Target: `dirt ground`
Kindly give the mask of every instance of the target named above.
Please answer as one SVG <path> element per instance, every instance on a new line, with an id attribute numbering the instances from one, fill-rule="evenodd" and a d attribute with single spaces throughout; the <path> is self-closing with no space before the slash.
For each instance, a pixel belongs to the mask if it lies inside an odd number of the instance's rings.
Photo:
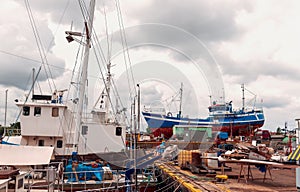
<path id="1" fill-rule="evenodd" d="M 263 182 L 264 173 L 259 171 L 259 169 L 252 165 L 250 167 L 253 177 L 253 181 L 251 178 L 247 180 L 247 184 L 244 178 L 243 178 L 238 182 L 237 176 L 239 175 L 240 165 L 234 164 L 226 165 L 232 168 L 232 172 L 226 172 L 224 173 L 230 177 L 223 186 L 224 186 L 228 189 L 233 192 L 290 192 L 297 192 L 296 183 L 296 166 L 288 166 L 288 168 L 272 168 L 271 171 L 272 177 L 271 181 L 269 174 L 267 174 L 267 179 Z"/>

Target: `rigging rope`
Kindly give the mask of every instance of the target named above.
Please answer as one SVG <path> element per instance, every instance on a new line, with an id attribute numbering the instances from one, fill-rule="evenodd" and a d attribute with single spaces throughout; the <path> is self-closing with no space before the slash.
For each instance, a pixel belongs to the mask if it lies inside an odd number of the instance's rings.
<path id="1" fill-rule="evenodd" d="M 51 85 L 48 74 L 49 73 L 52 80 L 52 83 L 54 87 L 55 90 L 56 88 L 53 78 L 50 68 L 49 64 L 48 66 L 48 61 L 44 50 L 44 46 L 43 45 L 37 29 L 36 25 L 29 2 L 28 0 L 25 0 L 25 4 L 27 12 L 31 25 L 34 35 L 39 52 L 40 57 L 42 62 L 42 66 L 44 67 L 45 73 L 47 77 L 47 79 L 51 93 L 53 92 L 52 86 Z M 48 72 L 46 71 L 49 70 Z"/>
<path id="2" fill-rule="evenodd" d="M 120 4 L 118 0 L 115 0 L 116 4 L 117 12 L 118 22 L 120 29 L 120 34 L 122 46 L 124 51 L 123 53 L 124 61 L 126 69 L 126 73 L 127 77 L 129 90 L 130 98 L 132 101 L 134 98 L 134 96 L 132 96 L 131 90 L 132 90 L 130 82 L 130 77 L 129 70 L 130 68 L 131 76 L 132 80 L 134 85 L 133 84 L 134 95 L 138 95 L 137 94 L 137 90 L 136 90 L 134 78 L 132 70 L 131 61 L 131 60 L 129 56 L 129 51 L 127 42 L 125 32 L 125 30 L 122 17 L 122 13 L 120 8 Z M 129 64 L 128 65 L 127 63 L 127 59 L 128 59 Z M 127 58 L 125 57 L 127 56 Z M 129 65 L 129 68 L 128 66 Z"/>
<path id="3" fill-rule="evenodd" d="M 69 7 L 70 1 L 71 0 L 68 0 L 65 7 L 64 8 L 63 12 L 59 19 L 59 21 L 56 28 L 54 33 L 53 36 L 53 37 L 50 42 L 47 49 L 47 54 L 50 50 L 50 48 L 55 39 L 55 37 L 61 24 L 67 9 Z"/>
<path id="4" fill-rule="evenodd" d="M 35 21 L 31 10 L 30 5 L 28 0 L 25 0 L 25 4 L 27 12 L 33 32 L 36 42 L 39 52 L 40 58 L 41 56 L 42 65 L 44 68 L 47 79 L 51 93 L 53 92 L 53 91 L 49 78 L 48 73 L 49 73 L 52 80 L 52 83 L 55 90 L 56 88 L 53 78 L 47 58 L 45 52 L 44 47 L 43 45 L 37 29 Z M 50 72 L 47 72 L 47 68 L 48 70 Z"/>

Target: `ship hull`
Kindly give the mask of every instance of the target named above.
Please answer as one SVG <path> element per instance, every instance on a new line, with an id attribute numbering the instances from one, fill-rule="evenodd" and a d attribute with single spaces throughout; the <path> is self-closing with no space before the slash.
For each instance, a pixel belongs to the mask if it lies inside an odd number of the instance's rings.
<path id="1" fill-rule="evenodd" d="M 164 138 L 170 138 L 173 134 L 172 130 L 173 126 L 178 125 L 183 125 L 204 126 L 208 126 L 212 127 L 212 131 L 216 132 L 217 131 L 222 131 L 230 133 L 234 136 L 241 135 L 246 136 L 250 134 L 254 130 L 258 128 L 263 126 L 264 122 L 264 116 L 262 112 L 250 112 L 246 113 L 232 114 L 218 115 L 210 116 L 204 119 L 175 117 L 152 113 L 147 112 L 143 112 L 143 115 L 146 121 L 154 136 L 160 136 L 163 134 Z"/>

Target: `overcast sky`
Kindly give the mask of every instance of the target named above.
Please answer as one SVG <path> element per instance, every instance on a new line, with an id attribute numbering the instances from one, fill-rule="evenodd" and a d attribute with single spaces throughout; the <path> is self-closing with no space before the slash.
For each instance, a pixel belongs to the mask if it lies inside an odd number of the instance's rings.
<path id="1" fill-rule="evenodd" d="M 209 95 L 218 100 L 225 95 L 225 101 L 232 101 L 235 108 L 241 107 L 242 101 L 241 84 L 245 84 L 246 88 L 256 95 L 256 106 L 263 107 L 266 119 L 264 128 L 274 130 L 279 126 L 283 127 L 286 120 L 290 129 L 295 128 L 295 118 L 300 118 L 300 92 L 298 88 L 300 81 L 300 53 L 300 29 L 299 25 L 300 13 L 300 2 L 296 0 L 285 1 L 235 0 L 222 1 L 216 0 L 189 0 L 185 1 L 173 0 L 158 1 L 152 0 L 122 0 L 120 3 L 135 83 L 141 83 L 142 101 L 144 105 L 162 105 L 168 109 L 170 105 L 163 103 L 179 90 L 182 81 L 184 85 L 183 106 L 183 115 L 193 117 L 204 117 L 208 115 Z M 0 123 L 4 123 L 5 90 L 9 91 L 7 124 L 14 122 L 18 112 L 14 104 L 14 99 L 21 99 L 27 94 L 30 87 L 32 68 L 39 69 L 41 60 L 24 1 L 3 0 L 1 4 L 0 11 L 1 40 L 0 49 L 0 108 L 1 112 Z M 83 18 L 77 1 L 29 0 L 30 6 L 48 61 L 51 74 L 42 71 L 39 77 L 40 86 L 43 93 L 52 93 L 48 86 L 53 82 L 45 80 L 51 75 L 58 89 L 68 88 L 69 78 L 75 64 L 78 44 L 68 44 L 65 39 L 64 31 L 72 29 L 81 31 L 83 27 Z M 123 58 L 119 34 L 119 26 L 115 1 L 98 1 L 95 16 L 95 30 L 104 48 L 107 46 L 104 37 L 106 33 L 104 11 L 107 18 L 107 31 L 111 36 L 112 63 L 115 65 L 112 70 L 116 83 L 119 87 L 121 95 L 125 95 L 133 88 L 127 86 L 126 66 L 120 64 Z M 246 91 L 246 101 L 253 99 L 253 95 Z M 123 97 L 123 104 L 131 106 L 128 98 Z M 97 93 L 95 84 L 93 94 Z M 90 74 L 94 79 L 97 74 Z M 93 68 L 89 70 L 94 72 Z"/>

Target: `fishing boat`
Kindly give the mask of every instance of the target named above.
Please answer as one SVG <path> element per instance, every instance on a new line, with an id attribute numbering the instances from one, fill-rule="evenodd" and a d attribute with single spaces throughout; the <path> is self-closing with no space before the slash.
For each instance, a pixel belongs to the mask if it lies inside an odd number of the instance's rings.
<path id="1" fill-rule="evenodd" d="M 179 112 L 174 116 L 169 112 L 167 113 L 163 110 L 158 110 L 154 111 L 150 108 L 145 108 L 142 113 L 148 125 L 152 132 L 155 136 L 164 136 L 164 138 L 170 138 L 173 134 L 173 126 L 178 125 L 184 125 L 201 126 L 205 127 L 208 126 L 212 127 L 212 131 L 217 132 L 227 132 L 233 136 L 242 135 L 247 135 L 251 134 L 254 130 L 263 126 L 265 118 L 264 117 L 263 109 L 254 107 L 250 108 L 245 108 L 244 85 L 242 85 L 243 97 L 243 107 L 238 110 L 234 110 L 232 106 L 232 101 L 226 103 L 222 103 L 212 102 L 212 105 L 208 107 L 209 113 L 208 117 L 204 118 L 193 118 L 183 117 L 181 111 L 182 91 L 182 87 L 180 90 L 180 103 Z"/>
<path id="2" fill-rule="evenodd" d="M 94 46 L 91 44 L 97 44 L 92 25 L 93 24 L 94 8 L 95 1 L 91 1 L 89 13 L 84 15 L 84 32 L 66 31 L 67 39 L 66 43 L 76 41 L 83 45 L 82 58 L 81 65 L 78 77 L 70 83 L 69 89 L 55 90 L 49 94 L 36 94 L 34 88 L 39 72 L 33 75 L 33 81 L 30 92 L 26 99 L 16 99 L 15 103 L 20 110 L 19 117 L 21 128 L 21 136 L 20 145 L 33 146 L 47 146 L 54 147 L 54 151 L 53 156 L 58 156 L 71 155 L 73 151 L 80 155 L 84 155 L 113 152 L 120 152 L 125 149 L 125 139 L 126 125 L 117 118 L 111 112 L 111 95 L 110 90 L 113 89 L 111 82 L 111 71 L 110 73 L 111 64 L 109 60 L 105 63 L 107 76 L 104 80 L 105 85 L 103 90 L 97 90 L 100 94 L 99 98 L 92 109 L 88 112 L 88 104 L 87 100 L 89 91 L 87 86 L 88 78 L 89 52 Z M 73 92 L 69 93 L 72 87 Z M 66 92 L 69 92 L 66 98 Z"/>

